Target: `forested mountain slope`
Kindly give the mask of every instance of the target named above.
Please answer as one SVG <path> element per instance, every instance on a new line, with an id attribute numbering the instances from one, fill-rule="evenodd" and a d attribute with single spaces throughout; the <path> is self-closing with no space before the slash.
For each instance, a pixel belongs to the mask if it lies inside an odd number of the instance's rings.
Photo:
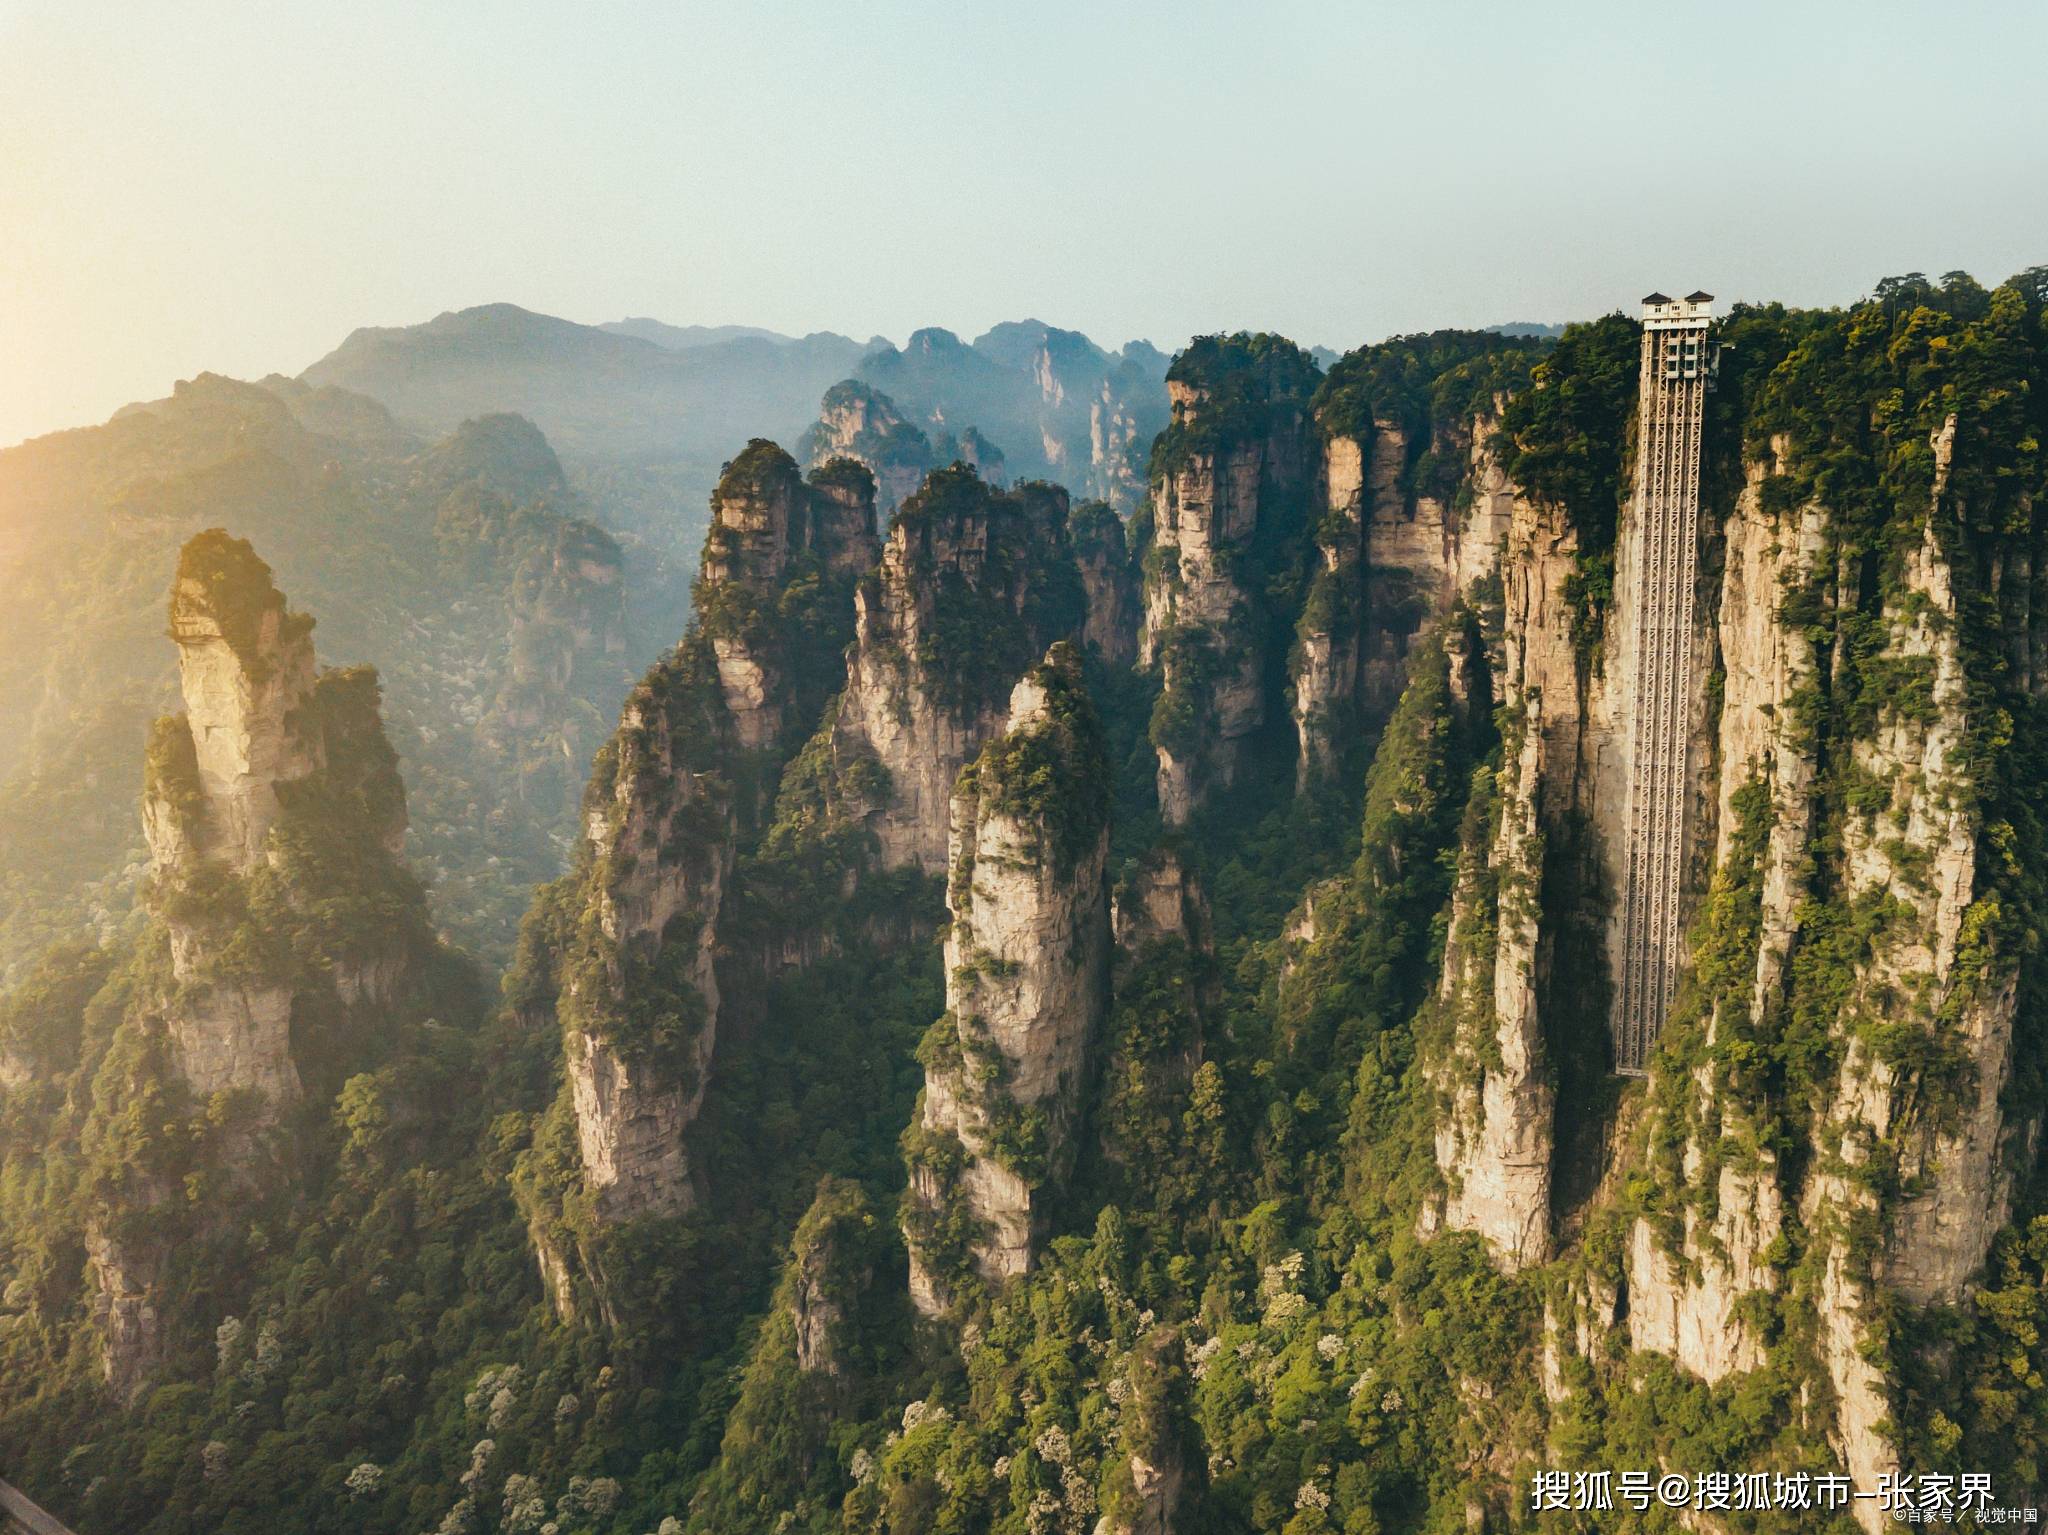
<path id="1" fill-rule="evenodd" d="M 1628 617 L 1645 538 L 1630 491 L 1640 332 L 1616 315 L 1545 338 L 1438 331 L 1319 361 L 1276 335 L 1201 337 L 1177 357 L 1131 519 L 1039 480 L 936 467 L 884 517 L 869 466 L 748 441 L 719 478 L 692 611 L 595 756 L 570 872 L 537 892 L 495 1005 L 431 938 L 395 840 L 402 814 L 367 677 L 315 669 L 308 631 L 247 547 L 212 533 L 185 547 L 171 602 L 186 708 L 150 736 L 144 931 L 131 942 L 54 950 L 5 1004 L 0 1132 L 0 1451 L 12 1479 L 84 1531 L 685 1532 L 1340 1532 L 1615 1528 L 1591 1515 L 1531 1510 L 1532 1471 L 1994 1473 L 2001 1504 L 2039 1501 L 2048 1418 L 2041 1183 L 2042 649 L 2048 275 L 1897 280 L 1847 311 L 1737 306 L 1705 428 L 1682 991 L 1644 1079 L 1616 1077 L 1606 1028 L 1636 666 Z M 1855 1529 L 1865 1507 L 1770 1512 L 1650 1508 L 1627 1528 Z M 224 710 L 244 750 L 232 775 L 204 745 Z"/>
<path id="2" fill-rule="evenodd" d="M 142 851 L 134 813 L 145 728 L 171 695 L 158 594 L 185 538 L 222 523 L 260 541 L 297 591 L 330 616 L 321 638 L 330 658 L 378 664 L 414 794 L 416 855 L 443 897 L 441 917 L 470 946 L 505 953 L 527 887 L 557 870 L 586 763 L 643 649 L 629 629 L 621 549 L 585 516 L 546 440 L 518 417 L 479 417 L 430 445 L 407 435 L 375 401 L 277 378 L 255 386 L 204 374 L 162 401 L 128 409 L 103 426 L 48 436 L 0 453 L 0 574 L 11 595 L 0 634 L 0 966 L 16 967 L 47 939 L 89 922 L 108 934 L 125 920 Z"/>

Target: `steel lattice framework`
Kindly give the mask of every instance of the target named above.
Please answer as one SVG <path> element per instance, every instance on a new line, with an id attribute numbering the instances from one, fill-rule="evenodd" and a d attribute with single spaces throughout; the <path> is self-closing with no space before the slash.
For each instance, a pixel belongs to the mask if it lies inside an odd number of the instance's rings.
<path id="1" fill-rule="evenodd" d="M 1692 646 L 1705 394 L 1712 380 L 1711 295 L 1697 293 L 1682 301 L 1655 295 L 1645 300 L 1634 503 L 1639 541 L 1631 603 L 1637 663 L 1627 841 L 1622 882 L 1622 943 L 1612 1022 L 1616 1068 L 1625 1074 L 1641 1074 L 1672 1004 L 1682 960 L 1680 906 L 1689 782 L 1688 750 L 1694 687 Z"/>

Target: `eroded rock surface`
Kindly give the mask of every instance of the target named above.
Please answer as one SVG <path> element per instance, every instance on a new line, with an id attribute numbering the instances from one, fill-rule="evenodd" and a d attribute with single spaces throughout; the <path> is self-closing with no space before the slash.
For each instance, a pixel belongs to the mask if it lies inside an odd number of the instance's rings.
<path id="1" fill-rule="evenodd" d="M 946 954 L 948 1011 L 926 1038 L 926 1083 L 910 1151 L 912 1200 L 906 1211 L 913 1302 L 929 1317 L 949 1309 L 965 1272 L 996 1285 L 1029 1269 L 1043 1234 L 1044 1194 L 1063 1180 L 1072 1162 L 1090 1053 L 1107 1008 L 1110 923 L 1107 883 L 1108 781 L 1100 734 L 1072 647 L 1061 645 L 1015 686 L 1005 729 L 961 776 L 953 804 Z"/>

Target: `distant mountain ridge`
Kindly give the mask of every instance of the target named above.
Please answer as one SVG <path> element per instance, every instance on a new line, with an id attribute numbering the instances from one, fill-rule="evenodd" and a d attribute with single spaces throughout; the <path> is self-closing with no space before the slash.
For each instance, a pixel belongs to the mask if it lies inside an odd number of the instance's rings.
<path id="1" fill-rule="evenodd" d="M 340 386 L 383 402 L 400 420 L 432 434 L 451 430 L 464 419 L 499 411 L 526 415 L 566 457 L 606 460 L 676 461 L 708 458 L 753 432 L 800 432 L 820 391 L 851 371 L 866 351 L 864 344 L 826 333 L 796 341 L 745 335 L 684 345 L 566 320 L 501 303 L 445 313 L 417 326 L 361 328 L 300 375 L 307 384 Z"/>
<path id="2" fill-rule="evenodd" d="M 1054 480 L 1076 493 L 1132 506 L 1142 492 L 1144 447 L 1165 423 L 1165 353 L 1142 339 L 1111 352 L 1082 333 L 1031 319 L 996 324 L 970 344 L 943 327 L 920 328 L 899 348 L 880 336 L 864 342 L 822 330 L 800 338 L 745 325 L 681 326 L 642 316 L 588 325 L 501 302 L 441 314 L 418 325 L 359 328 L 296 381 L 308 391 L 342 390 L 380 402 L 402 428 L 427 439 L 447 434 L 466 420 L 493 414 L 522 415 L 544 434 L 598 523 L 648 556 L 633 561 L 637 590 L 679 592 L 706 529 L 706 506 L 733 443 L 761 436 L 793 447 L 820 418 L 820 401 L 832 387 L 852 379 L 881 390 L 939 454 L 974 427 L 1015 477 Z"/>
<path id="3" fill-rule="evenodd" d="M 628 317 L 620 320 L 601 323 L 597 328 L 609 333 L 643 339 L 672 350 L 685 350 L 739 340 L 759 340 L 784 345 L 820 338 L 841 341 L 852 339 L 830 332 L 817 332 L 805 337 L 798 337 L 761 327 L 745 325 L 675 325 L 649 317 Z M 878 336 L 869 341 L 870 348 L 886 345 L 886 339 Z"/>

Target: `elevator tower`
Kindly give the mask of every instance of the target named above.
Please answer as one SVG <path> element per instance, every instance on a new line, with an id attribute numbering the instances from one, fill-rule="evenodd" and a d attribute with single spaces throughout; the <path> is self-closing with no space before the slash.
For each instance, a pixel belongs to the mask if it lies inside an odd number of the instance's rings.
<path id="1" fill-rule="evenodd" d="M 1677 300 L 1655 292 L 1644 299 L 1633 511 L 1638 537 L 1633 590 L 1623 592 L 1622 620 L 1633 626 L 1636 667 L 1632 714 L 1634 736 L 1621 897 L 1621 954 L 1611 1025 L 1617 1070 L 1640 1076 L 1671 1007 L 1683 955 L 1679 911 L 1689 785 L 1688 746 L 1695 685 L 1692 648 L 1705 396 L 1715 374 L 1715 348 L 1709 339 L 1713 295 L 1696 292 Z"/>

